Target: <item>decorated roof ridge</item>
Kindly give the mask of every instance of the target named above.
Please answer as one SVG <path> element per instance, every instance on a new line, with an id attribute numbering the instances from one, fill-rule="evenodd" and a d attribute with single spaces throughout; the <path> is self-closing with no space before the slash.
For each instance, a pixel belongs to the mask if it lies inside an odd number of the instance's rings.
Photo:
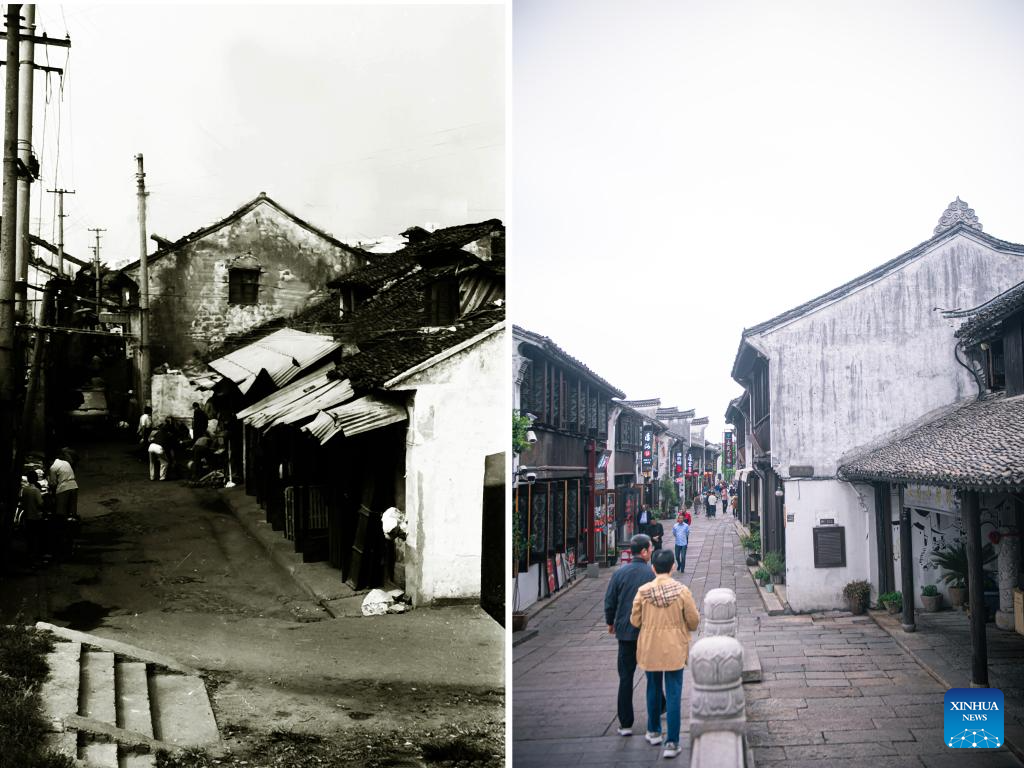
<path id="1" fill-rule="evenodd" d="M 933 234 L 938 235 L 958 223 L 962 223 L 979 231 L 984 230 L 974 210 L 969 207 L 967 203 L 963 201 L 957 196 L 955 200 L 950 203 L 940 218 Z"/>
<path id="2" fill-rule="evenodd" d="M 661 401 L 660 398 L 653 398 L 651 399 L 629 400 L 622 400 L 623 403 L 635 408 L 639 408 L 659 406 Z"/>
<path id="3" fill-rule="evenodd" d="M 981 491 L 1018 491 L 1024 489 L 1024 465 L 1018 459 L 1024 452 L 1024 434 L 1019 427 L 1024 421 L 1024 395 L 1009 397 L 1000 392 L 991 394 L 982 399 L 968 398 L 947 406 L 929 420 L 898 432 L 883 443 L 840 462 L 837 475 L 847 481 L 882 481 L 912 483 Z"/>
<path id="4" fill-rule="evenodd" d="M 699 417 L 701 418 L 696 418 L 691 421 L 691 426 L 701 426 L 709 424 L 709 417 Z"/>
<path id="5" fill-rule="evenodd" d="M 548 337 L 528 330 L 518 325 L 513 325 L 513 340 L 517 334 L 528 342 L 574 366 L 585 373 L 602 386 L 606 387 L 611 393 L 613 397 L 624 398 L 625 394 L 596 373 L 586 365 L 566 352 Z"/>
<path id="6" fill-rule="evenodd" d="M 673 407 L 660 408 L 656 411 L 656 415 L 669 417 L 672 418 L 692 418 L 695 413 L 696 412 L 692 409 L 685 411 L 680 411 L 677 407 L 673 406 Z"/>
<path id="7" fill-rule="evenodd" d="M 939 234 L 875 268 L 825 293 L 763 322 L 743 330 L 742 334 L 743 338 L 762 333 L 784 323 L 798 318 L 817 308 L 847 295 L 855 290 L 883 277 L 916 258 L 932 247 L 959 234 L 965 234 L 997 250 L 1024 255 L 1024 245 L 1001 240 L 981 231 L 975 229 L 962 222 L 958 222 Z"/>
<path id="8" fill-rule="evenodd" d="M 948 318 L 965 318 L 965 322 L 955 331 L 955 336 L 967 345 L 981 340 L 996 323 L 1017 312 L 1024 309 L 1024 282 L 1021 282 L 978 306 L 967 310 L 955 310 L 944 312 L 943 315 Z"/>
<path id="9" fill-rule="evenodd" d="M 627 411 L 641 418 L 643 421 L 651 423 L 658 427 L 660 431 L 668 431 L 668 426 L 658 418 L 652 417 L 633 407 L 628 404 L 629 401 L 619 400 L 613 400 L 613 405 L 619 406 L 623 411 Z"/>
<path id="10" fill-rule="evenodd" d="M 167 246 L 161 245 L 154 253 L 147 255 L 147 263 L 150 263 L 234 222 L 264 203 L 268 204 L 306 230 L 323 238 L 334 245 L 362 255 L 369 259 L 375 255 L 354 246 L 344 243 L 333 236 L 296 215 L 261 191 L 256 197 L 244 204 L 228 215 L 212 224 L 193 231 L 172 242 Z M 120 268 L 125 272 L 139 267 L 140 260 L 136 260 Z"/>

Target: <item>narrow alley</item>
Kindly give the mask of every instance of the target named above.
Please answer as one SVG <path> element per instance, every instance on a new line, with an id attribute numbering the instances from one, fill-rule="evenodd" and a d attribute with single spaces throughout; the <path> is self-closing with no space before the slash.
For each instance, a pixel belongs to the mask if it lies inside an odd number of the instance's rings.
<path id="1" fill-rule="evenodd" d="M 805 768 L 825 764 L 847 768 L 868 767 L 1020 766 L 1006 748 L 973 758 L 949 753 L 941 741 L 944 691 L 872 618 L 841 612 L 768 616 L 748 571 L 733 520 L 694 518 L 685 573 L 679 578 L 690 587 L 700 608 L 706 590 L 724 586 L 736 591 L 740 641 L 758 650 L 763 670 L 761 683 L 745 684 L 749 741 L 757 764 Z M 530 618 L 537 635 L 514 647 L 513 752 L 516 767 L 583 765 L 590 767 L 663 764 L 660 747 L 649 746 L 642 736 L 645 713 L 643 673 L 638 669 L 634 697 L 634 736 L 626 738 L 616 735 L 616 640 L 606 632 L 602 600 L 613 569 L 603 569 L 598 579 L 585 579 Z M 684 676 L 682 752 L 677 759 L 680 766 L 688 764 L 690 743 L 688 734 L 689 678 Z"/>

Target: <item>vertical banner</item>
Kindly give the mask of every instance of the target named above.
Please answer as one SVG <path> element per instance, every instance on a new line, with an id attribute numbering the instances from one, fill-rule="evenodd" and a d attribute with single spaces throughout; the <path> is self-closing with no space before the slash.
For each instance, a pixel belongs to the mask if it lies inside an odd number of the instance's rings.
<path id="1" fill-rule="evenodd" d="M 723 462 L 723 469 L 732 469 L 734 466 L 734 455 L 733 432 L 729 430 L 724 432 L 723 451 L 724 451 Z"/>
<path id="2" fill-rule="evenodd" d="M 681 450 L 676 450 L 674 456 L 674 476 L 677 478 L 682 476 L 683 472 L 683 454 Z"/>
<path id="3" fill-rule="evenodd" d="M 642 460 L 641 467 L 644 472 L 650 471 L 653 466 L 653 426 L 644 426 L 642 433 Z"/>

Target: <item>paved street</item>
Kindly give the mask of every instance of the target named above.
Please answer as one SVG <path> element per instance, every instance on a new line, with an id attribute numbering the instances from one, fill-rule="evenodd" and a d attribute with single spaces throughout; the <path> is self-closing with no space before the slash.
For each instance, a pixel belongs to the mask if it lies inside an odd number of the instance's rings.
<path id="1" fill-rule="evenodd" d="M 1006 749 L 976 755 L 960 755 L 942 745 L 943 688 L 868 617 L 842 613 L 768 617 L 751 579 L 731 520 L 695 518 L 683 582 L 689 585 L 700 607 L 705 590 L 725 585 L 737 591 L 741 642 L 757 646 L 763 669 L 762 683 L 745 685 L 749 736 L 757 765 L 870 767 L 1017 766 L 1021 765 Z M 643 674 L 638 670 L 634 699 L 637 735 L 625 739 L 615 733 L 616 644 L 605 628 L 602 603 L 611 570 L 603 570 L 599 579 L 587 579 L 533 617 L 530 625 L 540 633 L 514 649 L 514 761 L 517 768 L 553 765 L 661 765 L 660 748 L 649 746 L 642 737 L 645 718 Z M 690 759 L 687 726 L 689 678 L 684 679 L 682 754 L 676 759 L 683 765 Z"/>

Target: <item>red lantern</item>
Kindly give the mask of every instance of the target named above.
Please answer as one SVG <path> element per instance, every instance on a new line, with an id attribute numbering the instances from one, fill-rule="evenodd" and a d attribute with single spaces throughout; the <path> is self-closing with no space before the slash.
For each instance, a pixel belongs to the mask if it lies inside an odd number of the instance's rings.
<path id="1" fill-rule="evenodd" d="M 1001 534 L 997 531 L 993 530 L 988 534 L 988 538 L 990 542 L 994 545 L 998 545 L 1001 538 Z"/>

